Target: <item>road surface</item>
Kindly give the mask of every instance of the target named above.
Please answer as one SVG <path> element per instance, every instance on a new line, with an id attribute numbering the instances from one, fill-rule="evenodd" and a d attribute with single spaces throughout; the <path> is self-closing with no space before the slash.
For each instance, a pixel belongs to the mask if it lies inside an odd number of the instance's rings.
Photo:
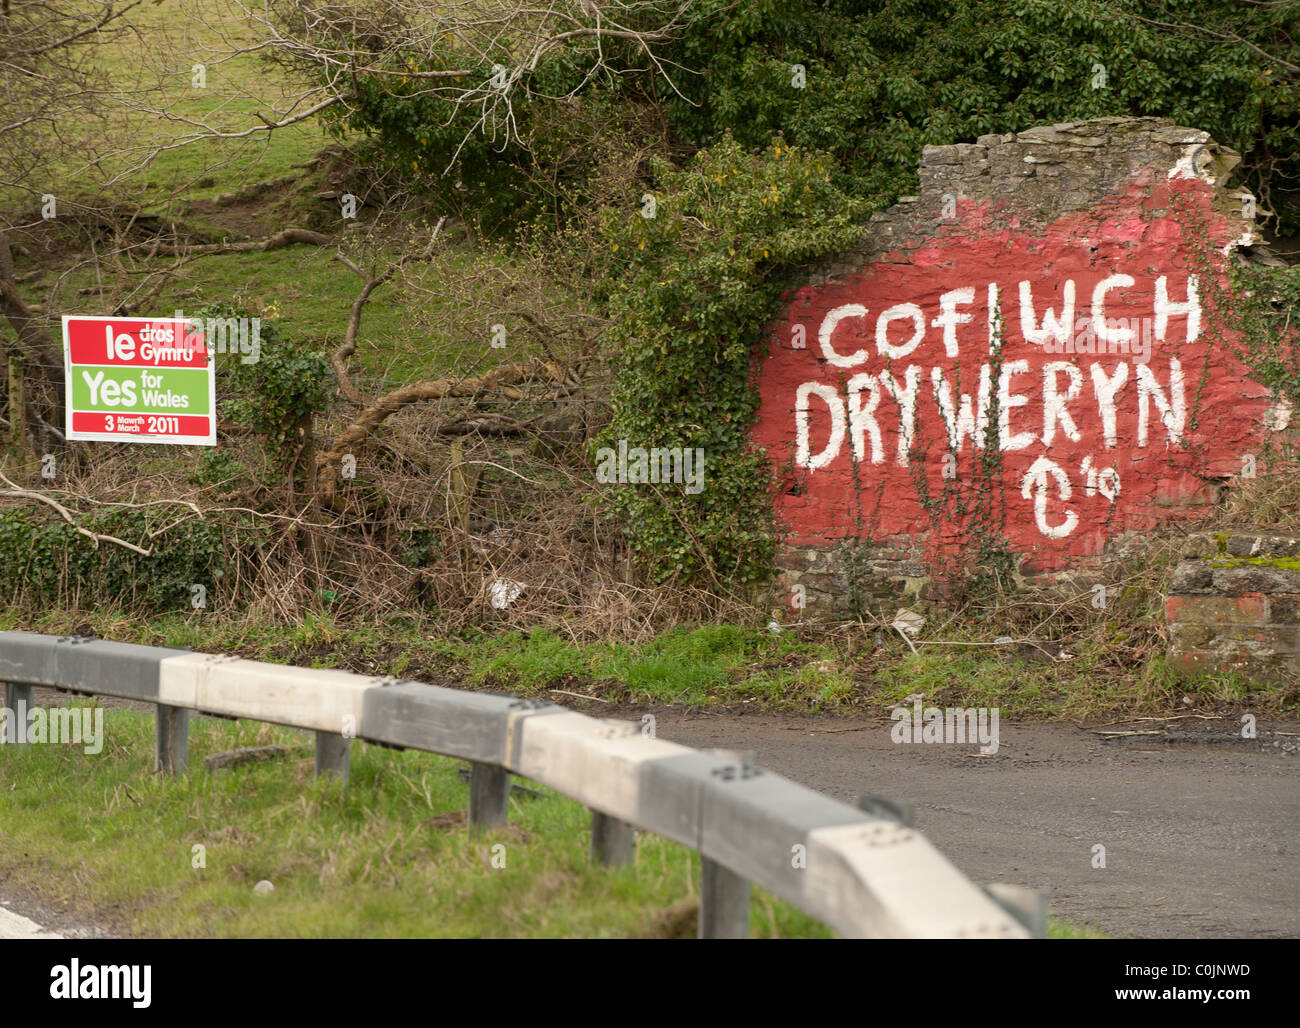
<path id="1" fill-rule="evenodd" d="M 864 793 L 914 803 L 916 826 L 954 863 L 978 883 L 1001 881 L 1048 889 L 1054 914 L 1119 937 L 1300 937 L 1300 733 L 1298 725 L 1259 723 L 1257 740 L 1245 741 L 1232 718 L 1170 721 L 1169 738 L 1142 736 L 1108 739 L 1068 724 L 1000 724 L 1000 751 L 983 758 L 975 745 L 893 743 L 888 721 L 844 721 L 790 716 L 689 713 L 627 707 L 615 716 L 639 719 L 647 711 L 656 717 L 657 737 L 697 747 L 754 750 L 758 764 L 851 803 Z M 1099 845 L 1104 847 L 1105 867 L 1093 867 Z M 1153 729 L 1146 723 L 1104 730 Z"/>

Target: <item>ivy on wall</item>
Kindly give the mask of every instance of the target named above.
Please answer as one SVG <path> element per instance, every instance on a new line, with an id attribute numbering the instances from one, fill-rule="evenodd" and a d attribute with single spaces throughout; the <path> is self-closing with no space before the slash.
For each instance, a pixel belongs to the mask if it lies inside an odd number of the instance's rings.
<path id="1" fill-rule="evenodd" d="M 603 227 L 611 260 L 604 289 L 613 323 L 606 342 L 619 374 L 612 398 L 613 420 L 597 444 L 701 448 L 705 455 L 704 487 L 692 496 L 679 483 L 610 488 L 611 511 L 626 518 L 631 544 L 657 578 L 698 575 L 739 586 L 760 581 L 771 575 L 775 536 L 768 486 L 771 471 L 765 458 L 750 447 L 747 434 L 757 412 L 758 397 L 750 382 L 751 361 L 784 293 L 805 272 L 807 262 L 848 246 L 858 238 L 868 206 L 833 184 L 829 156 L 788 146 L 779 140 L 755 154 L 727 136 L 679 170 L 662 161 L 654 163 L 654 184 L 637 210 L 608 212 Z"/>

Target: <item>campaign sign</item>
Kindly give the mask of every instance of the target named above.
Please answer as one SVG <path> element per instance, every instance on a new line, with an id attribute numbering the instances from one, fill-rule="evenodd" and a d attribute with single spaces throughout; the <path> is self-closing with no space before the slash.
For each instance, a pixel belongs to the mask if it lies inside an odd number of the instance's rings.
<path id="1" fill-rule="evenodd" d="M 198 329 L 188 331 L 185 319 L 63 316 L 66 399 L 66 433 L 68 440 L 79 440 L 204 445 L 216 445 L 215 364 Z"/>

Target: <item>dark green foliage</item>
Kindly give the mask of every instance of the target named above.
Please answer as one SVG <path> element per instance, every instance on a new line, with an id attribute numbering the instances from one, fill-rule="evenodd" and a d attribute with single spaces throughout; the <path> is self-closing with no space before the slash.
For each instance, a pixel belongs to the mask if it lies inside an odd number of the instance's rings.
<path id="1" fill-rule="evenodd" d="M 607 288 L 613 325 L 607 339 L 620 374 L 613 396 L 613 420 L 600 445 L 699 447 L 706 457 L 703 491 L 689 496 L 680 485 L 628 485 L 609 488 L 611 507 L 627 517 L 632 544 L 659 577 L 703 575 L 739 585 L 763 579 L 769 572 L 774 545 L 766 460 L 748 446 L 747 434 L 759 401 L 748 380 L 752 353 L 781 295 L 809 259 L 850 244 L 858 235 L 863 206 L 832 184 L 829 157 L 778 145 L 753 155 L 729 137 L 697 155 L 683 171 L 657 164 L 654 217 L 642 216 L 647 207 L 607 212 L 604 229 L 611 255 Z"/>
<path id="2" fill-rule="evenodd" d="M 218 394 L 225 397 L 221 409 L 231 420 L 252 430 L 261 438 L 269 454 L 279 460 L 288 459 L 287 451 L 294 432 L 302 420 L 326 408 L 335 396 L 337 385 L 326 354 L 283 336 L 273 322 L 261 325 L 260 353 L 256 362 L 244 363 L 240 358 L 228 357 L 218 381 Z M 193 318 L 242 317 L 247 313 L 234 307 L 213 306 L 192 314 Z"/>
<path id="3" fill-rule="evenodd" d="M 542 61 L 524 85 L 512 87 L 509 119 L 486 104 L 452 105 L 444 92 L 419 79 L 370 78 L 358 80 L 358 103 L 335 122 L 336 131 L 351 130 L 370 134 L 376 142 L 371 157 L 415 178 L 442 204 L 486 232 L 515 230 L 543 215 L 567 214 L 553 209 L 557 192 L 581 203 L 585 184 L 600 172 L 581 138 L 588 127 L 612 120 L 621 97 L 620 84 L 603 79 L 596 89 L 584 74 L 595 54 L 591 41 L 555 51 Z M 511 62 L 506 39 L 490 59 L 450 52 L 433 57 L 417 54 L 396 62 L 397 70 L 438 70 L 452 66 L 474 70 L 467 85 L 490 83 L 495 62 Z M 604 45 L 617 67 L 633 55 L 616 42 Z M 560 98 L 581 96 L 580 102 L 559 104 Z"/>
<path id="4" fill-rule="evenodd" d="M 972 141 L 980 135 L 1107 115 L 1156 115 L 1207 131 L 1247 155 L 1249 182 L 1261 196 L 1300 173 L 1300 135 L 1295 130 L 1300 98 L 1300 4 L 1230 4 L 1193 0 L 750 0 L 727 13 L 701 19 L 672 55 L 701 76 L 678 76 L 683 93 L 698 106 L 674 98 L 668 102 L 674 126 L 683 137 L 702 146 L 728 129 L 745 145 L 762 145 L 778 130 L 793 143 L 832 152 L 843 187 L 861 196 L 912 193 L 921 145 Z M 1278 197 L 1285 230 L 1300 229 L 1300 196 Z M 806 88 L 791 86 L 796 63 L 806 68 Z M 1282 59 L 1273 63 L 1248 44 Z M 1241 36 L 1241 43 L 1215 36 Z"/>
<path id="5" fill-rule="evenodd" d="M 1250 367 L 1255 378 L 1290 403 L 1294 410 L 1300 410 L 1300 268 L 1237 267 L 1231 272 L 1231 310 L 1236 327 L 1241 334 L 1241 343 L 1235 348 L 1235 355 Z"/>
<path id="6" fill-rule="evenodd" d="M 1300 176 L 1300 136 L 1294 129 L 1300 105 L 1300 4 L 1228 4 L 1202 0 L 744 0 L 703 0 L 679 40 L 660 49 L 672 79 L 671 88 L 635 46 L 606 40 L 602 52 L 620 76 L 585 78 L 594 45 L 589 40 L 552 53 L 514 94 L 515 120 L 532 153 L 507 140 L 504 124 L 490 119 L 476 129 L 477 108 L 453 108 L 425 82 L 365 78 L 347 127 L 375 133 L 406 169 L 440 177 L 465 143 L 443 189 L 462 182 L 462 198 L 494 222 L 538 209 L 521 170 L 526 163 L 547 164 L 547 140 L 531 131 L 535 109 L 550 99 L 578 92 L 586 104 L 661 103 L 682 143 L 706 147 L 728 130 L 745 146 L 763 146 L 779 131 L 790 143 L 834 154 L 836 183 L 859 196 L 892 196 L 912 191 L 921 145 L 973 140 L 982 134 L 1106 115 L 1160 115 L 1203 130 L 1247 155 L 1251 186 L 1267 200 L 1270 186 Z M 409 56 L 411 68 L 465 66 L 460 54 Z M 1284 230 L 1300 229 L 1300 197 L 1278 197 Z M 491 77 L 491 59 L 470 64 L 484 83 Z M 805 68 L 806 88 L 794 88 L 795 64 Z"/>
<path id="7" fill-rule="evenodd" d="M 111 535 L 153 551 L 146 557 L 106 541 L 97 547 L 71 525 L 41 509 L 20 508 L 0 512 L 0 567 L 7 569 L 0 581 L 0 603 L 17 606 L 25 602 L 40 607 L 94 607 L 109 604 L 142 611 L 189 610 L 193 584 L 205 586 L 209 608 L 219 603 L 219 586 L 230 565 L 232 545 L 226 538 L 227 529 L 236 528 L 240 545 L 252 548 L 267 534 L 264 528 L 251 520 L 232 527 L 212 519 L 191 518 L 151 539 L 148 534 L 176 521 L 176 510 L 156 507 L 145 510 L 109 510 L 80 518 L 79 525 L 97 534 Z"/>

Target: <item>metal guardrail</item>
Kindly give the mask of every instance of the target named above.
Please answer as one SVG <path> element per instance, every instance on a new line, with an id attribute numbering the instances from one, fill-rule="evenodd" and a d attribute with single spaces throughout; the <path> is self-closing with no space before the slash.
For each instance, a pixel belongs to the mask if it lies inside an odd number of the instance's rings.
<path id="1" fill-rule="evenodd" d="M 631 722 L 598 720 L 554 704 L 449 689 L 402 679 L 287 666 L 181 650 L 21 632 L 0 632 L 0 682 L 8 683 L 6 708 L 31 707 L 33 686 L 154 703 L 157 709 L 156 770 L 177 773 L 187 767 L 189 712 L 263 721 L 316 732 L 316 771 L 347 777 L 351 739 L 440 754 L 471 761 L 470 829 L 489 827 L 506 821 L 510 773 L 541 783 L 593 810 L 592 857 L 605 864 L 631 860 L 636 827 L 671 839 L 702 854 L 700 937 L 744 937 L 748 930 L 749 884 L 754 882 L 848 937 L 1024 938 L 1045 935 L 1045 895 L 1005 884 L 982 889 L 967 879 L 915 829 L 869 814 L 754 766 L 744 754 L 700 750 L 649 737 Z"/>

